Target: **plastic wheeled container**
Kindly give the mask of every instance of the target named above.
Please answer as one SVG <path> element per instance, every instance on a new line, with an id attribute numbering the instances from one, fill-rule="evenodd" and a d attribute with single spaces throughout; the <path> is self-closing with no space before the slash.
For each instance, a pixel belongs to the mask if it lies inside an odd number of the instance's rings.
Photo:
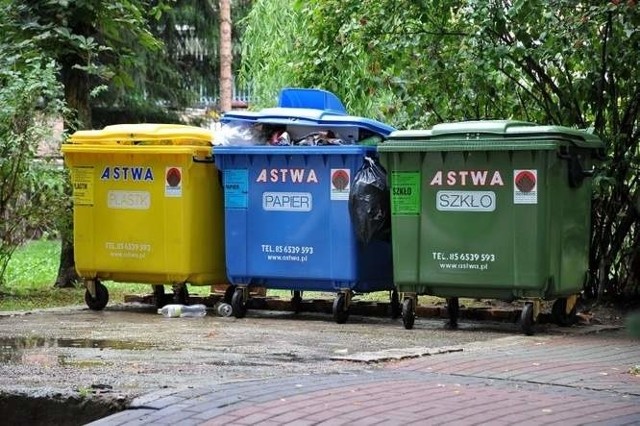
<path id="1" fill-rule="evenodd" d="M 312 132 L 332 130 L 347 143 L 335 146 L 213 146 L 216 165 L 223 171 L 226 257 L 227 274 L 234 288 L 231 300 L 234 315 L 239 318 L 246 315 L 249 287 L 255 286 L 271 289 L 291 290 L 293 295 L 291 302 L 294 312 L 300 311 L 303 291 L 336 292 L 333 304 L 333 317 L 336 322 L 343 323 L 348 319 L 349 307 L 353 294 L 389 290 L 391 294 L 392 305 L 399 316 L 399 299 L 393 285 L 391 242 L 373 240 L 366 245 L 357 239 L 349 214 L 348 199 L 354 175 L 363 164 L 365 156 L 376 157 L 376 147 L 356 144 L 364 137 L 377 136 L 381 139 L 395 129 L 377 121 L 348 115 L 337 98 L 329 92 L 309 89 L 286 89 L 281 92 L 280 107 L 265 109 L 258 112 L 234 112 L 223 115 L 223 123 L 245 122 L 263 127 L 283 126 L 293 139 Z"/>
<path id="2" fill-rule="evenodd" d="M 603 145 L 598 137 L 585 132 L 563 127 L 543 126 L 518 121 L 477 121 L 435 125 L 431 130 L 396 131 L 378 149 L 382 163 L 387 167 L 391 182 L 392 236 L 395 284 L 402 297 L 402 315 L 405 328 L 413 328 L 417 295 L 431 295 L 448 298 L 449 325 L 457 327 L 458 297 L 500 299 L 510 301 L 521 299 L 525 301 L 520 320 L 523 333 L 532 334 L 542 300 L 556 299 L 551 313 L 559 325 L 569 325 L 575 316 L 576 296 L 582 289 L 588 268 L 592 187 L 591 180 L 594 164 L 602 154 Z"/>
<path id="3" fill-rule="evenodd" d="M 211 155 L 212 133 L 199 127 L 165 124 L 123 124 L 105 127 L 101 130 L 77 131 L 62 148 L 65 162 L 70 170 L 73 189 L 74 248 L 76 269 L 86 285 L 85 300 L 90 309 L 101 310 L 107 305 L 109 296 L 104 280 L 153 284 L 156 305 L 161 306 L 165 303 L 164 284 L 173 284 L 176 302 L 185 304 L 189 301 L 186 284 L 209 285 L 227 282 L 225 269 L 222 191 L 218 172 Z"/>

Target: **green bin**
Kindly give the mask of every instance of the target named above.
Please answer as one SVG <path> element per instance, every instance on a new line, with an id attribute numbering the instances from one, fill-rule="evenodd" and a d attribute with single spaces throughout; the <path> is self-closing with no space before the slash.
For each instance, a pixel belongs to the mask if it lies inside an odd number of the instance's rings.
<path id="1" fill-rule="evenodd" d="M 588 267 L 591 207 L 591 180 L 594 164 L 604 151 L 600 138 L 586 132 L 559 126 L 544 126 L 518 121 L 470 121 L 435 125 L 431 130 L 396 131 L 377 149 L 390 177 L 391 191 L 394 280 L 399 292 L 403 293 L 403 320 L 405 328 L 413 328 L 417 295 L 432 295 L 448 298 L 450 325 L 457 326 L 458 297 L 499 299 L 510 301 L 522 298 L 526 302 L 521 314 L 521 325 L 525 334 L 531 334 L 543 300 L 556 299 L 552 311 L 554 319 L 561 325 L 568 325 L 575 316 L 575 300 L 583 285 Z"/>

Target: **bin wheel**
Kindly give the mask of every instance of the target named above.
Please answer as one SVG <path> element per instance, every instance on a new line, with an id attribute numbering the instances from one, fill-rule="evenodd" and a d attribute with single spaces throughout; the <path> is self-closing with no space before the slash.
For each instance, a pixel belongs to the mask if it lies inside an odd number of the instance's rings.
<path id="1" fill-rule="evenodd" d="M 572 309 L 569 313 L 566 312 L 567 298 L 559 298 L 554 301 L 552 308 L 552 318 L 555 324 L 561 327 L 567 327 L 571 326 L 577 322 L 577 315 L 576 317 L 577 308 L 575 304 Z"/>
<path id="2" fill-rule="evenodd" d="M 534 322 L 533 303 L 526 303 L 521 311 L 520 324 L 521 329 L 524 334 L 530 336 L 534 334 Z"/>
<path id="3" fill-rule="evenodd" d="M 449 319 L 445 325 L 446 328 L 454 330 L 458 328 L 459 309 L 459 299 L 456 297 L 446 298 L 447 306 L 447 310 Z"/>
<path id="4" fill-rule="evenodd" d="M 232 299 L 236 289 L 236 285 L 228 285 L 226 289 L 225 288 L 224 298 L 224 302 L 228 304 L 232 304 Z"/>
<path id="5" fill-rule="evenodd" d="M 339 293 L 334 300 L 333 305 L 333 317 L 336 323 L 340 324 L 344 324 L 347 320 L 349 315 L 348 308 L 346 305 L 346 295 L 343 293 Z"/>
<path id="6" fill-rule="evenodd" d="M 165 300 L 165 290 L 164 285 L 152 285 L 153 289 L 153 291 L 154 305 L 159 309 L 163 307 L 166 303 Z"/>
<path id="7" fill-rule="evenodd" d="M 402 307 L 399 300 L 399 294 L 398 292 L 395 288 L 391 293 L 390 308 L 391 306 L 391 317 L 392 319 L 396 319 L 400 317 L 402 313 Z"/>
<path id="8" fill-rule="evenodd" d="M 402 318 L 405 329 L 412 329 L 414 325 L 415 317 L 415 311 L 414 302 L 412 298 L 405 298 L 402 303 Z"/>
<path id="9" fill-rule="evenodd" d="M 189 296 L 188 290 L 186 284 L 179 284 L 173 286 L 173 295 L 174 303 L 179 304 L 186 305 L 188 304 Z"/>
<path id="10" fill-rule="evenodd" d="M 244 318 L 247 312 L 247 307 L 244 298 L 244 289 L 240 287 L 236 287 L 236 288 L 233 294 L 231 303 L 233 310 L 233 315 L 237 318 Z"/>
<path id="11" fill-rule="evenodd" d="M 109 298 L 109 294 L 106 286 L 96 279 L 95 282 L 95 291 L 96 295 L 95 298 L 92 296 L 88 289 L 85 292 L 85 301 L 87 305 L 91 310 L 98 311 L 103 310 L 106 306 L 108 302 Z"/>
<path id="12" fill-rule="evenodd" d="M 293 295 L 291 300 L 291 304 L 293 312 L 297 314 L 301 312 L 302 308 L 302 292 L 300 291 L 293 291 Z"/>

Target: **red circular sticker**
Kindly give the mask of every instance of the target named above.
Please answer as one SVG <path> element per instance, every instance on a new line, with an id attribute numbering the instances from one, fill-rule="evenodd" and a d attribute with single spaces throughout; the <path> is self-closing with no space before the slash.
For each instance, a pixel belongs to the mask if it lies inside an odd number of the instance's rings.
<path id="1" fill-rule="evenodd" d="M 166 171 L 166 181 L 168 185 L 172 187 L 178 187 L 181 181 L 181 173 L 179 169 L 174 167 L 171 168 Z"/>
<path id="2" fill-rule="evenodd" d="M 348 187 L 349 183 L 349 176 L 347 172 L 343 170 L 336 170 L 332 175 L 331 180 L 334 187 L 339 190 L 344 190 Z"/>
<path id="3" fill-rule="evenodd" d="M 536 176 L 532 172 L 528 171 L 520 171 L 515 178 L 515 184 L 518 190 L 524 193 L 531 192 L 536 185 Z"/>

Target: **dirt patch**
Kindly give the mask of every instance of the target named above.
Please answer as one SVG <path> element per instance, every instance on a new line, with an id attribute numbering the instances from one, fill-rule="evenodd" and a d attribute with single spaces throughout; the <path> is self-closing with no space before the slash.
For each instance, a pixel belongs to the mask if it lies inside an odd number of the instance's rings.
<path id="1" fill-rule="evenodd" d="M 31 425 L 46 425 L 69 426 L 81 425 L 94 421 L 123 410 L 129 405 L 130 401 L 124 398 L 66 397 L 59 395 L 52 395 L 39 397 L 28 394 L 8 394 L 0 391 L 0 412 L 3 424 L 14 425 L 26 424 Z"/>
<path id="2" fill-rule="evenodd" d="M 577 313 L 577 325 L 591 325 L 624 326 L 627 315 L 634 309 L 624 309 L 612 303 L 586 303 L 579 300 L 576 307 Z M 467 316 L 472 316 L 474 311 L 480 311 L 488 309 L 498 312 L 502 312 L 502 317 L 506 317 L 508 312 L 513 312 L 513 317 L 517 317 L 523 305 L 523 301 L 516 301 L 511 303 L 498 300 L 488 299 L 460 299 L 460 307 L 468 310 Z M 552 309 L 553 301 L 544 301 L 541 307 L 541 322 L 551 322 L 552 320 L 550 313 Z M 432 304 L 435 306 L 444 306 L 446 302 L 442 300 L 437 300 Z"/>

